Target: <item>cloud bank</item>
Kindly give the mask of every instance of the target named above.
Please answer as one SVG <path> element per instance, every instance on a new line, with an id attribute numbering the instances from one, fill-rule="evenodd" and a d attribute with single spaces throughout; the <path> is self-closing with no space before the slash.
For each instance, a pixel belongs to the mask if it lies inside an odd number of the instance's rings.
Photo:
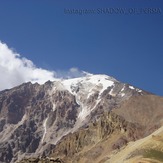
<path id="1" fill-rule="evenodd" d="M 25 82 L 29 82 L 30 81 L 33 83 L 38 82 L 36 83 L 42 84 L 49 80 L 53 81 L 58 79 L 59 78 L 68 78 L 77 77 L 85 75 L 85 72 L 81 71 L 76 68 L 71 68 L 70 70 L 66 71 L 58 71 L 58 73 L 55 71 L 51 71 L 44 69 L 36 67 L 32 61 L 25 58 L 22 58 L 21 55 L 15 52 L 11 49 L 4 43 L 3 44 L 0 40 L 0 90 L 8 89 L 21 84 Z"/>

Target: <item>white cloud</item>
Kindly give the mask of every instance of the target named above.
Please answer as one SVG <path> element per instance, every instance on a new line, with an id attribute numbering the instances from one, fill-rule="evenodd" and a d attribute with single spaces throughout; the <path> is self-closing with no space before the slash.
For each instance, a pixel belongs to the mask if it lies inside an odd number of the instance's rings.
<path id="1" fill-rule="evenodd" d="M 65 78 L 69 79 L 70 78 L 74 78 L 84 76 L 89 74 L 89 73 L 82 71 L 75 67 L 70 68 L 67 72 L 66 70 L 64 71 L 65 70 L 60 70 L 56 72 L 56 77 L 59 78 Z"/>
<path id="2" fill-rule="evenodd" d="M 25 82 L 31 81 L 33 83 L 37 82 L 41 84 L 42 84 L 48 80 L 54 81 L 56 78 L 54 77 L 61 78 L 77 77 L 85 75 L 84 74 L 84 72 L 80 71 L 76 68 L 72 68 L 68 71 L 66 72 L 65 70 L 64 72 L 60 71 L 57 73 L 55 71 L 51 71 L 36 67 L 33 62 L 25 58 L 23 58 L 18 54 L 12 50 L 4 43 L 3 44 L 0 40 L 0 90 L 11 88 L 15 86 L 19 85 Z"/>
<path id="3" fill-rule="evenodd" d="M 32 83 L 37 82 L 41 84 L 48 80 L 54 80 L 55 78 L 54 79 L 55 72 L 49 71 L 44 69 L 38 68 L 33 64 L 33 62 L 25 58 L 21 58 L 21 56 L 10 49 L 8 47 L 5 43 L 0 42 L 0 76 L 1 74 L 0 81 L 0 90 L 6 89 L 7 88 L 11 88 L 25 82 L 31 81 Z"/>

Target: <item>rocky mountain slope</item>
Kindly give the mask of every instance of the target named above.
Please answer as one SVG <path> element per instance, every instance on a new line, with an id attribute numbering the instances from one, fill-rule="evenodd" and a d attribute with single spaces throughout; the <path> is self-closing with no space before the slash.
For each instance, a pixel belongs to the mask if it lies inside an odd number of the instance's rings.
<path id="1" fill-rule="evenodd" d="M 29 83 L 26 83 L 9 90 L 0 91 L 0 162 L 4 163 L 23 162 L 28 162 L 33 160 L 33 162 L 46 162 L 51 161 L 80 163 L 89 162 L 103 162 L 109 159 L 109 155 L 112 151 L 119 150 L 130 142 L 147 136 L 153 132 L 161 126 L 163 122 L 163 98 L 156 96 L 132 86 L 128 84 L 122 83 L 111 77 L 104 75 L 93 75 L 89 74 L 84 77 L 79 78 L 58 80 L 51 82 L 49 81 L 42 85 Z"/>
<path id="2" fill-rule="evenodd" d="M 142 139 L 138 140 L 134 142 L 131 142 L 122 150 L 113 155 L 112 156 L 110 159 L 105 162 L 106 163 L 110 163 L 114 162 L 119 163 L 123 162 L 126 163 L 136 163 L 140 162 L 144 163 L 148 163 L 152 162 L 159 163 L 163 162 L 163 126 L 150 135 Z"/>

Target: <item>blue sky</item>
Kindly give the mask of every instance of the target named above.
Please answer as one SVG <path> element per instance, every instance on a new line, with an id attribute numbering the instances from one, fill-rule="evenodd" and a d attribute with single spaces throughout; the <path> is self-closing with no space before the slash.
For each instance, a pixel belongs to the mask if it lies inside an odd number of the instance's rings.
<path id="1" fill-rule="evenodd" d="M 106 74 L 114 77 L 123 82 L 126 82 L 138 87 L 159 95 L 163 95 L 163 19 L 163 0 L 86 0 L 41 0 L 37 1 L 27 0 L 29 1 L 21 0 L 14 1 L 4 0 L 0 0 L 0 40 L 5 43 L 11 48 L 13 48 L 21 55 L 31 60 L 39 67 L 51 70 L 59 71 L 61 70 L 66 71 L 72 67 L 76 67 L 85 71 L 96 74 Z M 82 13 L 84 14 L 66 12 L 67 11 L 78 10 L 94 10 L 96 13 Z M 146 9 L 160 9 L 155 13 L 151 13 Z M 118 12 L 114 13 L 119 8 L 125 10 L 126 14 Z M 106 12 L 112 10 L 114 9 L 113 13 Z M 99 12 L 103 9 L 105 12 Z"/>

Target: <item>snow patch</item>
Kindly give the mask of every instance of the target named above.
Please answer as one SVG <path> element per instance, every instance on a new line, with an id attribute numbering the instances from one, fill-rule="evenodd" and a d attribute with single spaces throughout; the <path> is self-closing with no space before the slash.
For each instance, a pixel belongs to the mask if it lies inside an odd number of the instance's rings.
<path id="1" fill-rule="evenodd" d="M 89 75 L 83 77 L 68 79 L 64 79 L 57 83 L 56 81 L 55 84 L 57 88 L 58 86 L 58 85 L 63 89 L 68 91 L 73 95 L 74 95 L 76 99 L 76 103 L 80 106 L 79 111 L 78 118 L 84 120 L 87 115 L 91 112 L 91 110 L 95 108 L 101 99 L 101 96 L 104 91 L 109 87 L 113 87 L 115 82 L 117 81 L 117 80 L 113 78 L 106 75 L 93 75 L 89 74 Z M 94 106 L 90 106 L 84 105 L 85 102 L 83 101 L 87 101 L 91 95 L 92 95 L 97 92 L 99 92 L 99 94 L 96 105 Z"/>
<path id="2" fill-rule="evenodd" d="M 44 141 L 44 139 L 46 135 L 47 131 L 46 124 L 47 126 L 47 121 L 49 117 L 47 117 L 44 122 L 43 124 L 44 132 L 42 139 L 42 144 Z"/>
<path id="3" fill-rule="evenodd" d="M 136 89 L 132 86 L 129 86 L 130 89 Z"/>
<path id="4" fill-rule="evenodd" d="M 124 91 L 125 87 L 125 85 L 124 85 L 121 91 L 122 93 Z"/>
<path id="5" fill-rule="evenodd" d="M 109 87 L 113 86 L 114 84 L 114 82 L 113 81 L 109 81 L 105 80 L 106 81 L 102 81 L 103 88 L 101 90 L 99 94 L 100 96 L 104 91 L 105 90 Z"/>
<path id="6" fill-rule="evenodd" d="M 113 96 L 115 96 L 115 94 L 113 94 L 113 91 L 114 87 L 110 90 L 109 94 Z"/>
<path id="7" fill-rule="evenodd" d="M 78 96 L 76 94 L 76 102 L 80 107 L 81 103 Z"/>
<path id="8" fill-rule="evenodd" d="M 63 79 L 62 83 L 65 88 L 66 89 L 72 94 L 74 95 L 76 93 L 71 89 L 77 87 L 78 87 L 79 83 L 80 83 L 84 80 L 82 79 L 86 77 L 81 77 L 83 78 L 76 78 L 64 80 Z"/>
<path id="9" fill-rule="evenodd" d="M 22 121 L 19 121 L 17 125 L 18 125 L 18 127 L 23 124 L 26 119 L 26 118 L 27 117 L 25 113 L 24 115 L 21 120 Z"/>
<path id="10" fill-rule="evenodd" d="M 92 90 L 88 93 L 87 98 L 88 100 L 90 96 L 94 94 L 94 91 Z"/>
<path id="11" fill-rule="evenodd" d="M 121 93 L 121 97 L 125 96 L 125 93 Z"/>
<path id="12" fill-rule="evenodd" d="M 55 90 L 61 90 L 59 91 L 65 90 L 65 87 L 61 81 L 62 80 L 58 81 L 53 84 L 55 84 L 54 88 L 55 86 Z"/>
<path id="13" fill-rule="evenodd" d="M 101 100 L 102 99 L 98 99 L 95 104 L 95 105 L 91 107 L 87 107 L 85 106 L 81 107 L 82 109 L 79 114 L 78 117 L 80 120 L 83 120 L 94 110 Z"/>
<path id="14" fill-rule="evenodd" d="M 98 99 L 96 102 L 96 103 L 92 109 L 90 110 L 93 111 L 95 109 L 101 100 L 102 99 Z"/>
<path id="15" fill-rule="evenodd" d="M 88 93 L 91 93 L 88 95 L 92 95 L 91 94 L 92 91 L 95 87 L 100 86 L 102 87 L 100 91 L 100 94 L 109 87 L 113 85 L 116 80 L 114 78 L 104 75 L 89 75 L 91 76 L 87 76 L 80 78 L 75 78 L 71 79 L 63 80 L 61 82 L 65 88 L 66 89 L 72 94 L 74 94 L 74 90 L 73 92 L 72 88 L 79 87 L 80 83 L 85 91 L 86 89 Z"/>
<path id="16" fill-rule="evenodd" d="M 54 84 L 52 90 L 49 91 L 50 100 L 52 104 L 52 110 L 55 111 L 56 107 L 56 106 L 53 100 L 53 94 L 55 93 L 56 89 L 55 85 Z"/>
<path id="17" fill-rule="evenodd" d="M 90 109 L 86 107 L 82 107 L 82 109 L 79 114 L 78 117 L 80 119 L 84 120 L 87 115 L 89 115 L 90 111 Z"/>
<path id="18" fill-rule="evenodd" d="M 56 107 L 55 103 L 53 101 L 52 103 L 52 110 L 55 111 Z"/>

